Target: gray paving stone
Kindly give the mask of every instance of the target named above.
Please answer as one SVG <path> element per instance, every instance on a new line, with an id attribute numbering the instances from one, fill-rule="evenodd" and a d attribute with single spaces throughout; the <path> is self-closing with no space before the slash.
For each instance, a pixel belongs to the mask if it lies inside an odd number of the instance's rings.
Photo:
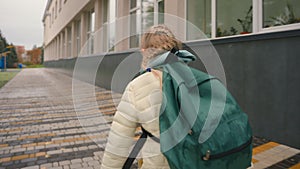
<path id="1" fill-rule="evenodd" d="M 52 151 L 48 151 L 47 154 L 51 155 L 60 154 L 64 151 L 62 150 L 54 150 Z"/>
<path id="2" fill-rule="evenodd" d="M 72 165 L 73 164 L 75 163 L 79 163 L 83 162 L 82 159 L 75 159 L 71 160 Z"/>
<path id="3" fill-rule="evenodd" d="M 48 163 L 40 165 L 40 168 L 48 168 L 53 167 L 53 164 L 51 163 Z"/>
<path id="4" fill-rule="evenodd" d="M 57 166 L 55 167 L 51 167 L 46 169 L 63 169 L 62 166 Z"/>
<path id="5" fill-rule="evenodd" d="M 71 164 L 71 161 L 69 160 L 64 161 L 59 162 L 59 165 L 63 166 L 61 165 L 67 165 Z"/>
<path id="6" fill-rule="evenodd" d="M 30 162 L 37 161 L 37 158 L 29 158 L 21 160 L 22 163 L 26 163 Z"/>
<path id="7" fill-rule="evenodd" d="M 79 147 L 78 150 L 81 151 L 88 150 L 88 147 L 86 146 L 82 146 L 84 147 Z"/>
<path id="8" fill-rule="evenodd" d="M 26 151 L 30 151 L 36 149 L 35 147 L 28 147 L 27 146 Z"/>
<path id="9" fill-rule="evenodd" d="M 75 164 L 71 164 L 70 167 L 72 169 L 81 169 L 83 167 L 81 163 L 73 163 Z"/>
<path id="10" fill-rule="evenodd" d="M 23 152 L 27 149 L 25 148 L 14 148 L 14 149 L 10 151 L 10 153 Z"/>
<path id="11" fill-rule="evenodd" d="M 96 160 L 92 161 L 90 161 L 88 162 L 89 166 L 99 166 L 100 164 L 100 162 Z"/>
<path id="12" fill-rule="evenodd" d="M 36 164 L 35 161 L 31 161 L 33 162 L 29 162 L 25 165 L 30 166 L 34 166 Z"/>
<path id="13" fill-rule="evenodd" d="M 28 166 L 30 167 L 25 167 L 21 169 L 39 169 L 39 166 Z"/>
<path id="14" fill-rule="evenodd" d="M 63 169 L 70 169 L 70 166 L 69 165 L 65 165 L 64 164 Z"/>
<path id="15" fill-rule="evenodd" d="M 39 146 L 35 146 L 35 149 L 39 150 L 40 149 L 44 149 L 46 147 L 43 145 Z"/>
<path id="16" fill-rule="evenodd" d="M 65 143 L 60 144 L 60 146 L 69 146 L 71 144 L 67 142 Z"/>
<path id="17" fill-rule="evenodd" d="M 91 145 L 87 147 L 90 149 L 97 149 L 99 147 L 96 145 Z"/>
<path id="18" fill-rule="evenodd" d="M 53 167 L 55 167 L 59 166 L 59 163 L 58 162 L 54 162 L 53 165 Z"/>
<path id="19" fill-rule="evenodd" d="M 84 163 L 85 162 L 91 161 L 95 160 L 91 157 L 85 157 L 87 158 L 83 158 Z"/>
<path id="20" fill-rule="evenodd" d="M 11 162 L 5 162 L 0 165 L 4 166 L 8 166 L 13 165 L 13 164 L 12 160 Z"/>
<path id="21" fill-rule="evenodd" d="M 50 144 L 46 145 L 46 149 L 47 148 L 60 147 L 60 145 L 58 144 Z"/>
<path id="22" fill-rule="evenodd" d="M 83 167 L 84 168 L 89 167 L 88 163 L 84 162 L 82 163 L 81 163 Z"/>
<path id="23" fill-rule="evenodd" d="M 41 159 L 43 160 L 38 160 L 36 163 L 39 165 L 47 163 L 47 160 L 45 159 Z"/>
<path id="24" fill-rule="evenodd" d="M 73 152 L 73 149 L 69 148 L 70 149 L 63 149 L 63 153 L 66 153 Z"/>

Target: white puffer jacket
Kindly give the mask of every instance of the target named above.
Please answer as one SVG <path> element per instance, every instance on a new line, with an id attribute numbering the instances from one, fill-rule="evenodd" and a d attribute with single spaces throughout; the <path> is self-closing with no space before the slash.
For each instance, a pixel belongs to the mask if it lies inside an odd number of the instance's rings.
<path id="1" fill-rule="evenodd" d="M 158 138 L 159 136 L 159 114 L 162 101 L 162 83 L 161 85 L 162 74 L 160 71 L 152 70 L 152 72 L 148 72 L 138 77 L 128 84 L 128 85 L 117 108 L 117 111 L 114 117 L 108 140 L 102 161 L 102 169 L 119 169 L 123 166 L 134 143 L 134 139 L 136 127 L 140 124 L 148 131 Z M 160 151 L 160 145 L 151 139 L 148 138 L 141 152 L 143 160 L 142 169 L 169 169 L 168 162 Z"/>

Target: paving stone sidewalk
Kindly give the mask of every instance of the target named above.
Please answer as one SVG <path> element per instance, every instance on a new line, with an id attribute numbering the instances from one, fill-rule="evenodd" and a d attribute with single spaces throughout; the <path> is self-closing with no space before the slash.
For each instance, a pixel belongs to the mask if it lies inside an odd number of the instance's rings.
<path id="1" fill-rule="evenodd" d="M 72 78 L 45 68 L 43 69 L 24 69 L 13 79 L 2 88 L 0 90 L 0 120 L 1 124 L 0 133 L 0 168 L 14 169 L 26 167 L 31 169 L 40 168 L 70 169 L 88 168 L 86 169 L 100 168 L 100 164 L 103 151 L 112 116 L 115 111 L 115 106 L 120 99 L 121 95 L 78 81 L 72 84 Z M 71 92 L 75 85 L 79 91 Z M 73 97 L 77 104 L 75 107 L 73 99 Z M 78 94 L 75 97 L 72 93 Z M 94 95 L 89 94 L 92 91 Z"/>
<path id="2" fill-rule="evenodd" d="M 87 83 L 71 79 L 70 77 L 47 68 L 40 68 L 38 69 L 24 69 L 13 79 L 0 89 L 0 169 L 15 169 L 19 168 L 34 169 L 79 169 L 83 168 L 88 169 L 96 169 L 100 168 L 101 160 L 112 117 L 115 111 L 115 107 L 119 103 L 121 95 Z M 253 168 L 257 169 L 262 168 L 283 168 L 300 169 L 300 150 L 261 138 L 254 137 L 253 142 Z"/>

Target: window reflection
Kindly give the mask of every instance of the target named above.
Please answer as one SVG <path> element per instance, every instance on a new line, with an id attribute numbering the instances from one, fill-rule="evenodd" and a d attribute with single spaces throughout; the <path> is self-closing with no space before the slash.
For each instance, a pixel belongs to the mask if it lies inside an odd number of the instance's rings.
<path id="1" fill-rule="evenodd" d="M 207 37 L 211 37 L 211 0 L 187 0 L 187 21 L 188 19 L 187 28 L 187 40 L 194 40 L 204 38 L 199 34 L 199 30 L 203 32 Z"/>
<path id="2" fill-rule="evenodd" d="M 130 48 L 138 47 L 140 42 L 141 34 L 147 30 L 150 27 L 155 24 L 160 24 L 164 23 L 165 4 L 164 0 L 131 0 L 130 3 Z"/>
<path id="3" fill-rule="evenodd" d="M 233 35 L 251 33 L 252 31 L 252 0 L 217 0 L 217 25 L 216 36 L 218 37 L 229 36 Z"/>
<path id="4" fill-rule="evenodd" d="M 264 0 L 263 3 L 263 28 L 271 27 L 276 26 L 287 25 L 291 24 L 298 23 L 300 22 L 300 1 L 298 0 Z"/>

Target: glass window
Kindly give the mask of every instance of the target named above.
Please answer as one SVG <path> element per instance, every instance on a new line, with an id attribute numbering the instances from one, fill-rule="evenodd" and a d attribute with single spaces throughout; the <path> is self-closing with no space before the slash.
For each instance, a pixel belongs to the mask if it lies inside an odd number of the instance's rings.
<path id="1" fill-rule="evenodd" d="M 58 9 L 57 0 L 55 3 L 55 18 L 57 18 Z"/>
<path id="2" fill-rule="evenodd" d="M 130 9 L 133 9 L 137 7 L 137 0 L 131 0 L 130 3 Z"/>
<path id="3" fill-rule="evenodd" d="M 90 25 L 89 23 L 90 26 L 90 30 L 89 28 L 90 32 L 94 32 L 95 30 L 95 13 L 93 9 L 90 13 L 90 17 L 89 19 Z"/>
<path id="4" fill-rule="evenodd" d="M 54 9 L 53 7 L 52 10 L 52 16 L 51 14 L 52 21 L 52 25 L 54 21 L 54 14 L 55 16 Z"/>
<path id="5" fill-rule="evenodd" d="M 88 52 L 89 54 L 93 54 L 94 50 L 94 39 L 95 23 L 95 14 L 94 10 L 92 10 L 89 12 L 88 19 L 88 33 L 87 31 L 88 45 L 87 43 L 88 47 Z"/>
<path id="6" fill-rule="evenodd" d="M 65 48 L 66 44 L 65 43 L 65 35 L 64 31 L 60 34 L 60 38 L 61 44 L 60 42 L 61 48 L 61 53 L 60 58 L 66 57 L 65 56 Z"/>
<path id="7" fill-rule="evenodd" d="M 138 30 L 139 24 L 141 24 L 138 20 L 138 18 L 141 18 L 138 15 L 138 13 L 140 13 L 141 8 L 138 8 L 138 2 L 141 2 L 136 0 L 131 0 L 130 3 L 130 35 L 130 48 L 138 47 L 139 45 L 139 35 Z"/>
<path id="8" fill-rule="evenodd" d="M 153 0 L 143 0 L 142 3 L 142 28 L 143 32 L 144 32 L 149 28 L 154 25 L 154 5 Z"/>
<path id="9" fill-rule="evenodd" d="M 201 39 L 202 35 L 199 34 L 199 30 L 208 37 L 211 37 L 211 0 L 187 0 L 187 22 L 188 20 L 187 27 L 187 40 L 192 40 Z"/>
<path id="10" fill-rule="evenodd" d="M 164 5 L 164 0 L 162 0 L 158 2 L 158 14 L 159 12 L 158 20 L 158 24 L 163 24 L 164 22 L 164 11 L 165 5 L 164 7 L 165 3 Z"/>
<path id="11" fill-rule="evenodd" d="M 109 27 L 109 32 L 108 47 L 109 51 L 113 51 L 115 50 L 114 47 L 115 43 L 116 25 L 115 23 L 116 19 L 116 11 L 117 5 L 116 7 L 117 1 L 115 0 L 110 0 L 109 5 L 109 18 L 110 22 Z"/>
<path id="12" fill-rule="evenodd" d="M 108 48 L 109 31 L 108 27 L 109 17 L 108 19 L 109 15 L 109 12 L 108 7 L 109 9 L 109 4 L 108 0 L 103 0 L 102 3 L 102 7 L 103 5 L 102 10 L 103 8 L 102 12 L 103 10 L 102 16 L 103 24 L 102 22 L 103 26 L 103 33 L 102 37 L 103 39 L 102 48 L 104 52 L 106 52 Z"/>
<path id="13" fill-rule="evenodd" d="M 61 55 L 61 44 L 60 46 L 61 42 L 60 40 L 61 38 L 59 35 L 57 38 L 56 44 L 57 46 L 55 47 L 59 50 L 57 50 L 57 55 L 56 53 L 57 57 L 58 59 Z"/>
<path id="14" fill-rule="evenodd" d="M 130 13 L 130 46 L 131 48 L 136 47 L 140 46 L 139 45 L 139 37 L 137 31 L 137 18 L 136 11 L 134 11 Z"/>
<path id="15" fill-rule="evenodd" d="M 217 19 L 216 17 L 217 24 L 216 37 L 228 36 L 233 35 L 251 33 L 252 31 L 252 0 L 217 0 L 217 10 L 216 8 L 217 15 Z"/>
<path id="16" fill-rule="evenodd" d="M 131 0 L 130 3 L 130 48 L 138 47 L 140 42 L 141 34 L 142 33 L 155 24 L 160 24 L 164 23 L 164 15 L 165 9 L 164 11 L 165 5 L 164 0 Z"/>
<path id="17" fill-rule="evenodd" d="M 103 16 L 102 20 L 103 18 L 103 23 L 104 23 L 108 22 L 108 2 L 109 1 L 105 0 L 103 2 L 103 9 L 102 7 L 103 11 L 103 15 L 102 18 Z"/>
<path id="18" fill-rule="evenodd" d="M 80 52 L 81 48 L 81 21 L 80 20 L 76 22 L 76 42 L 77 56 Z"/>
<path id="19" fill-rule="evenodd" d="M 59 3 L 59 11 L 61 11 L 62 7 L 62 0 L 60 0 Z"/>
<path id="20" fill-rule="evenodd" d="M 116 0 L 106 0 L 102 1 L 102 29 L 101 38 L 103 43 L 100 44 L 102 44 L 101 49 L 101 51 L 105 52 L 110 51 L 114 51 L 115 39 L 115 31 L 116 9 Z"/>
<path id="21" fill-rule="evenodd" d="M 67 57 L 70 57 L 71 56 L 72 44 L 72 32 L 71 27 L 69 27 L 67 29 L 68 35 L 67 36 L 68 38 L 67 42 L 68 40 L 67 51 Z"/>
<path id="22" fill-rule="evenodd" d="M 51 15 L 48 20 L 49 20 L 49 28 L 51 28 L 51 24 L 52 26 L 51 21 Z"/>
<path id="23" fill-rule="evenodd" d="M 263 28 L 285 25 L 297 23 L 300 23 L 300 1 L 298 0 L 264 0 L 263 3 Z"/>

